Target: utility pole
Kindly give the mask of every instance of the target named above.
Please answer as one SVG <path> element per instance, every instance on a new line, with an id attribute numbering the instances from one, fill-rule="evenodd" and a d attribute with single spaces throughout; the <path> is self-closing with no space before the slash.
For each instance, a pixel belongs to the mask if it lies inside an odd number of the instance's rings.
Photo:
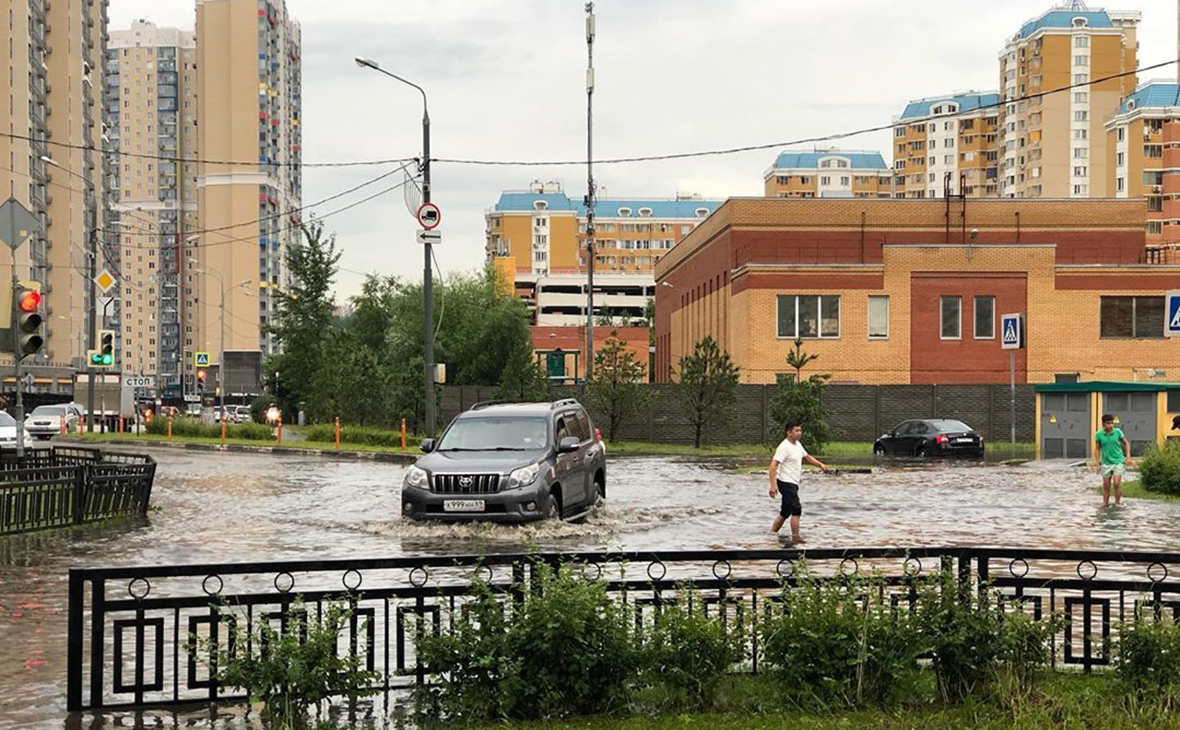
<path id="1" fill-rule="evenodd" d="M 594 83 L 593 46 L 595 35 L 595 19 L 593 2 L 587 2 L 585 6 L 586 14 L 586 37 L 588 52 L 588 63 L 586 80 L 587 102 L 587 192 L 585 203 L 587 211 L 586 254 L 587 267 L 586 356 L 585 372 L 587 380 L 592 374 L 594 362 L 594 273 L 596 260 L 595 237 L 595 213 L 596 189 L 593 173 L 593 103 Z"/>
<path id="2" fill-rule="evenodd" d="M 436 433 L 433 301 L 432 245 L 428 238 L 424 242 L 424 324 L 425 391 L 426 436 L 433 438 Z M 422 127 L 423 131 L 422 194 L 423 205 L 431 202 L 431 181 L 430 122 L 425 93 L 423 92 L 423 112 Z"/>

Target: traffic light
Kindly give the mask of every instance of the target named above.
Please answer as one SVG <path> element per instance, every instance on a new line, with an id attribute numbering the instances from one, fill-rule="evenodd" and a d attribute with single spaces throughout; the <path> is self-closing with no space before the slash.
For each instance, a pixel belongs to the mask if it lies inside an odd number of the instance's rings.
<path id="1" fill-rule="evenodd" d="M 198 369 L 196 372 L 197 382 L 198 380 L 198 385 L 201 390 L 204 390 L 205 387 L 207 371 L 203 369 Z"/>
<path id="2" fill-rule="evenodd" d="M 17 333 L 17 357 L 22 358 L 35 354 L 44 346 L 44 339 L 41 333 L 43 318 L 40 307 L 42 298 L 39 283 L 21 283 L 15 293 L 13 315 L 13 327 Z"/>
<path id="3" fill-rule="evenodd" d="M 99 345 L 98 349 L 90 351 L 90 366 L 94 368 L 103 368 L 105 369 L 114 367 L 115 357 L 114 353 L 115 343 L 115 332 L 112 330 L 102 330 L 98 332 L 99 338 Z"/>

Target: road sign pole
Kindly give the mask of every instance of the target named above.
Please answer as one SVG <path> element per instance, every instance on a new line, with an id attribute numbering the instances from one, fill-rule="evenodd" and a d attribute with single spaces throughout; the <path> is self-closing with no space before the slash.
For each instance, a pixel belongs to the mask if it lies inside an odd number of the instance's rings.
<path id="1" fill-rule="evenodd" d="M 1015 457 L 1016 447 L 1016 400 L 1015 367 L 1015 350 L 1009 350 L 1010 366 L 1010 435 L 1012 456 Z"/>
<path id="2" fill-rule="evenodd" d="M 87 287 L 88 317 L 88 331 L 87 335 L 88 349 L 92 350 L 96 347 L 97 329 L 97 308 L 95 279 L 97 275 L 96 264 L 97 250 L 96 241 L 97 231 L 93 225 L 89 239 Z M 95 370 L 87 357 L 88 362 L 87 411 L 87 428 L 90 432 L 94 432 L 94 384 Z"/>
<path id="3" fill-rule="evenodd" d="M 24 415 L 22 365 L 19 331 L 16 320 L 17 302 L 19 287 L 17 268 L 17 248 L 14 244 L 12 251 L 11 291 L 12 303 L 10 314 L 13 341 L 12 348 L 14 363 L 15 385 L 15 397 L 14 418 L 16 422 L 16 454 L 18 459 L 22 459 L 24 455 Z M 12 228 L 10 240 L 16 242 L 16 220 L 14 215 L 10 220 Z"/>

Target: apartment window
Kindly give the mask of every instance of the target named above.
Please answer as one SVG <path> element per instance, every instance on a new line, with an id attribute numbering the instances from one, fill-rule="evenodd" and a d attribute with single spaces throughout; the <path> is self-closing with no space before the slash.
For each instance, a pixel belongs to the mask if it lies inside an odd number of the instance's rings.
<path id="1" fill-rule="evenodd" d="M 955 155 L 944 155 L 944 164 L 949 165 L 954 164 L 955 160 Z"/>
<path id="2" fill-rule="evenodd" d="M 1125 141 L 1125 127 L 1120 127 L 1117 131 L 1117 141 L 1121 142 Z"/>
<path id="3" fill-rule="evenodd" d="M 543 262 L 547 260 L 547 251 L 534 251 L 534 261 L 539 262 Z"/>
<path id="4" fill-rule="evenodd" d="M 1156 144 L 1144 145 L 1144 154 L 1145 158 L 1162 158 L 1162 145 Z"/>
<path id="5" fill-rule="evenodd" d="M 547 227 L 548 218 L 540 217 L 538 218 L 534 218 L 533 222 L 535 227 L 542 228 Z"/>
<path id="6" fill-rule="evenodd" d="M 831 180 L 830 176 L 822 176 L 821 179 L 821 185 L 823 185 L 827 186 L 831 184 Z"/>
<path id="7" fill-rule="evenodd" d="M 929 173 L 928 178 L 928 182 L 935 182 L 936 180 L 936 174 L 934 173 Z"/>
<path id="8" fill-rule="evenodd" d="M 974 301 L 974 339 L 995 339 L 995 296 L 975 296 Z"/>
<path id="9" fill-rule="evenodd" d="M 936 164 L 936 158 L 932 156 L 930 158 L 929 156 L 928 164 L 932 166 Z"/>
<path id="10" fill-rule="evenodd" d="M 1074 66 L 1088 66 L 1089 62 L 1089 58 L 1088 55 L 1074 55 Z"/>
<path id="11" fill-rule="evenodd" d="M 1121 193 L 1125 191 L 1125 178 L 1119 176 L 1116 180 L 1116 191 Z"/>
<path id="12" fill-rule="evenodd" d="M 895 133 L 895 137 L 904 137 L 906 133 L 905 128 L 900 126 L 894 129 Z"/>
<path id="13" fill-rule="evenodd" d="M 534 237 L 534 245 L 548 245 L 548 238 L 546 234 L 536 234 Z"/>
<path id="14" fill-rule="evenodd" d="M 1083 159 L 1088 157 L 1088 148 L 1081 147 L 1073 149 L 1073 157 L 1076 159 Z"/>
<path id="15" fill-rule="evenodd" d="M 942 296 L 940 306 L 940 339 L 961 339 L 961 296 Z"/>
<path id="16" fill-rule="evenodd" d="M 1088 186 L 1081 184 L 1075 184 L 1073 187 L 1073 195 L 1078 196 L 1084 196 L 1088 195 Z"/>
<path id="17" fill-rule="evenodd" d="M 1073 76 L 1073 84 L 1083 84 L 1089 82 L 1088 74 L 1084 73 L 1075 73 Z"/>
<path id="18" fill-rule="evenodd" d="M 1088 167 L 1084 166 L 1073 166 L 1073 177 L 1086 177 L 1088 172 Z"/>
<path id="19" fill-rule="evenodd" d="M 868 296 L 868 339 L 887 339 L 889 335 L 889 296 Z"/>
<path id="20" fill-rule="evenodd" d="M 1125 152 L 1116 152 L 1116 166 L 1121 167 L 1125 166 Z"/>
<path id="21" fill-rule="evenodd" d="M 1149 236 L 1153 234 L 1158 235 L 1162 233 L 1162 221 L 1148 221 L 1146 225 L 1146 232 Z"/>
<path id="22" fill-rule="evenodd" d="M 1073 97 L 1074 103 L 1088 103 L 1088 92 L 1075 92 Z"/>
<path id="23" fill-rule="evenodd" d="M 955 139 L 952 137 L 948 137 L 943 140 L 943 147 L 945 148 L 954 147 L 955 143 Z"/>
<path id="24" fill-rule="evenodd" d="M 779 338 L 788 339 L 834 339 L 840 337 L 840 297 L 823 295 L 779 295 L 777 299 L 778 317 L 777 333 Z"/>
<path id="25" fill-rule="evenodd" d="M 850 178 L 847 176 L 843 176 L 840 178 L 841 182 L 840 184 L 843 186 L 848 186 L 850 183 Z"/>
<path id="26" fill-rule="evenodd" d="M 1078 35 L 1074 37 L 1074 48 L 1085 48 L 1089 47 L 1089 37 L 1084 35 Z"/>
<path id="27" fill-rule="evenodd" d="M 1103 296 L 1100 300 L 1100 337 L 1107 339 L 1162 339 L 1164 335 L 1164 296 Z"/>
<path id="28" fill-rule="evenodd" d="M 1088 112 L 1083 110 L 1078 110 L 1080 111 L 1075 111 L 1073 117 L 1074 121 L 1082 122 L 1083 121 L 1088 121 Z"/>

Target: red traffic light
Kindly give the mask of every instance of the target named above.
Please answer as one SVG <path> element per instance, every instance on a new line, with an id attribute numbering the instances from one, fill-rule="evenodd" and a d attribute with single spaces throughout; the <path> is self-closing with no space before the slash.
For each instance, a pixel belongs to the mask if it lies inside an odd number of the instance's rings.
<path id="1" fill-rule="evenodd" d="M 18 301 L 19 309 L 24 312 L 34 312 L 39 306 L 42 298 L 40 293 L 34 290 L 25 290 L 20 293 Z"/>

